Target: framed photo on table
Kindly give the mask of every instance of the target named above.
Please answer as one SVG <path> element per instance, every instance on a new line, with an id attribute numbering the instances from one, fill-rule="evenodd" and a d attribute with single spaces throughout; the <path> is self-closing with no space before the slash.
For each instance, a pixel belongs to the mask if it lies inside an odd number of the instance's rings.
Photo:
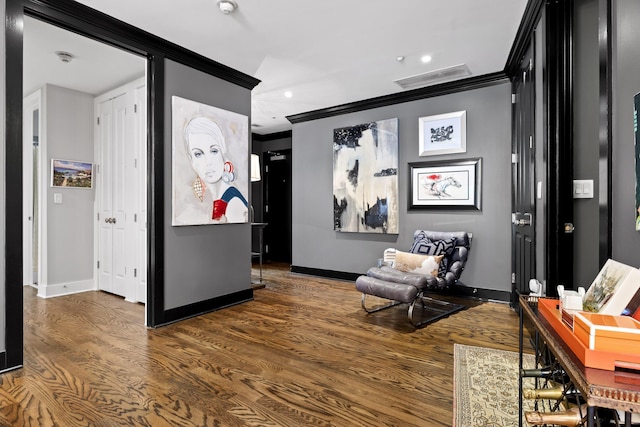
<path id="1" fill-rule="evenodd" d="M 427 156 L 447 154 L 462 153 L 466 153 L 466 111 L 459 111 L 450 113 L 423 117 L 419 117 L 419 156 Z"/>
<path id="2" fill-rule="evenodd" d="M 425 209 L 481 210 L 481 158 L 474 159 L 434 161 L 430 162 L 409 163 L 409 199 L 408 210 Z"/>

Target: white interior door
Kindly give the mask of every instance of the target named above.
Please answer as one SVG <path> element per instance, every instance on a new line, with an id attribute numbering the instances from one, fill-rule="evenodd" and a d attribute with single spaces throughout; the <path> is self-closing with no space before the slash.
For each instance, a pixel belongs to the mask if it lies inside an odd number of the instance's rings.
<path id="1" fill-rule="evenodd" d="M 114 272 L 112 226 L 111 226 L 113 207 L 113 171 L 108 165 L 113 164 L 113 155 L 110 142 L 113 138 L 113 125 L 114 117 L 112 99 L 98 104 L 97 139 L 98 157 L 96 163 L 96 189 L 98 196 L 98 249 L 97 258 L 98 280 L 98 289 L 109 292 L 113 291 L 113 278 Z"/>
<path id="2" fill-rule="evenodd" d="M 37 205 L 39 178 L 38 180 L 39 162 L 38 146 L 41 133 L 40 131 L 41 93 L 39 90 L 24 99 L 23 104 L 23 285 L 37 286 L 38 281 L 39 263 L 40 258 L 39 254 L 38 235 L 39 226 Z"/>
<path id="3" fill-rule="evenodd" d="M 134 185 L 128 175 L 127 161 L 128 157 L 127 142 L 131 145 L 130 125 L 128 126 L 126 94 L 113 99 L 113 124 L 114 132 L 111 147 L 113 157 L 111 167 L 113 172 L 112 181 L 112 215 L 111 220 L 113 247 L 112 260 L 113 258 L 112 293 L 127 297 L 127 263 L 131 259 L 128 247 L 127 228 L 127 208 L 131 206 L 127 199 L 131 198 L 129 185 Z"/>
<path id="4" fill-rule="evenodd" d="M 146 88 L 143 79 L 97 98 L 96 109 L 98 120 L 96 126 L 96 162 L 99 166 L 96 171 L 97 213 L 97 242 L 96 246 L 98 289 L 119 295 L 132 302 L 146 302 L 146 114 Z"/>
<path id="5" fill-rule="evenodd" d="M 134 178 L 139 185 L 136 186 L 137 191 L 134 202 L 137 206 L 137 211 L 134 218 L 134 231 L 137 235 L 135 253 L 137 267 L 134 273 L 136 301 L 146 303 L 147 297 L 147 186 L 145 185 L 147 181 L 147 144 L 146 97 L 147 95 L 146 86 L 141 86 L 135 89 L 135 127 L 136 139 L 138 143 L 134 165 L 136 169 Z"/>
<path id="6" fill-rule="evenodd" d="M 98 105 L 99 160 L 96 174 L 99 197 L 99 214 L 97 218 L 99 230 L 98 257 L 98 289 L 126 297 L 126 262 L 128 254 L 126 247 L 126 193 L 125 189 L 126 179 L 125 172 L 126 118 L 126 96 L 123 94 Z"/>

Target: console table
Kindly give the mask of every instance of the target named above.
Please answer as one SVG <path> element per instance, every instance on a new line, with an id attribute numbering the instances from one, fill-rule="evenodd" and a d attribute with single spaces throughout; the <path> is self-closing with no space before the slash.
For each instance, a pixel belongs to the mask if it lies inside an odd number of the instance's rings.
<path id="1" fill-rule="evenodd" d="M 640 374 L 628 373 L 585 367 L 556 331 L 550 326 L 548 321 L 537 310 L 537 299 L 523 295 L 519 297 L 520 315 L 519 343 L 520 347 L 520 368 L 523 368 L 522 361 L 524 334 L 524 329 L 529 329 L 534 346 L 534 350 L 538 352 L 538 346 L 544 343 L 562 367 L 573 383 L 574 387 L 580 391 L 582 399 L 587 403 L 587 425 L 591 427 L 595 425 L 596 408 L 608 408 L 625 412 L 625 426 L 631 426 L 631 413 L 640 412 Z M 520 379 L 520 414 L 522 415 L 522 379 Z M 522 416 L 519 424 L 522 425 Z"/>
<path id="2" fill-rule="evenodd" d="M 262 277 L 263 253 L 263 234 L 264 228 L 269 224 L 260 222 L 261 223 L 257 223 L 253 222 L 252 225 L 252 232 L 254 229 L 258 231 L 259 241 L 259 246 L 258 251 L 252 251 L 251 253 L 252 257 L 255 256 L 259 257 L 259 285 L 262 285 L 263 278 Z"/>

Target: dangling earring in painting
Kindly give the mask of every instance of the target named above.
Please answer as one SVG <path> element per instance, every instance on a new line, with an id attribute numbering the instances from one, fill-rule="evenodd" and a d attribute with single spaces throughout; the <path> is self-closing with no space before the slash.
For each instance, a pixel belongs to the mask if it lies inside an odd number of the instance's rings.
<path id="1" fill-rule="evenodd" d="M 233 164 L 229 161 L 224 162 L 224 170 L 222 175 L 222 179 L 225 183 L 229 183 L 235 180 L 235 176 Z"/>
<path id="2" fill-rule="evenodd" d="M 206 189 L 206 185 L 205 184 L 199 176 L 196 176 L 195 180 L 193 182 L 193 188 L 195 196 L 201 201 L 199 202 L 203 202 L 204 197 Z"/>

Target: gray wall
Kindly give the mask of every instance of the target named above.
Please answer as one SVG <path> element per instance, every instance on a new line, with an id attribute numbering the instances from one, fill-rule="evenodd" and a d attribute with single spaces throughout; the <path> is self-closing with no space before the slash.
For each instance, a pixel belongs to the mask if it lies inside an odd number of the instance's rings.
<path id="1" fill-rule="evenodd" d="M 640 268 L 640 232 L 635 231 L 635 179 L 633 119 L 633 96 L 640 91 L 640 56 L 639 52 L 640 38 L 640 3 L 636 0 L 620 0 L 613 2 L 614 26 L 612 33 L 614 43 L 613 74 L 614 81 L 613 98 L 613 149 L 612 194 L 613 258 L 619 261 Z"/>
<path id="2" fill-rule="evenodd" d="M 510 83 L 505 83 L 471 91 L 390 106 L 334 117 L 295 124 L 293 130 L 293 220 L 292 265 L 299 267 L 355 273 L 362 273 L 375 264 L 385 248 L 393 246 L 406 251 L 411 246 L 413 232 L 417 229 L 448 230 L 464 230 L 473 233 L 473 243 L 467 267 L 461 279 L 467 286 L 506 291 L 511 291 L 511 230 L 510 221 L 511 199 L 511 167 L 510 158 L 511 124 Z M 399 121 L 399 192 L 400 222 L 398 235 L 343 233 L 333 231 L 332 163 L 333 155 L 332 143 L 333 129 L 397 117 Z M 414 162 L 471 158 L 482 157 L 482 211 L 407 211 L 408 175 L 408 162 Z M 467 150 L 465 154 L 418 157 L 418 117 L 451 112 L 467 110 Z"/>
<path id="3" fill-rule="evenodd" d="M 47 217 L 47 277 L 44 282 L 49 285 L 88 280 L 93 280 L 94 204 L 94 189 L 53 188 L 49 185 L 46 189 Z M 92 162 L 94 158 L 93 96 L 85 93 L 47 84 L 44 91 L 43 104 L 46 123 L 42 131 L 46 133 L 46 153 L 43 157 L 41 172 L 49 179 L 51 175 L 51 159 L 60 159 Z M 54 192 L 62 195 L 62 204 L 53 204 Z"/>
<path id="4" fill-rule="evenodd" d="M 165 310 L 203 301 L 250 288 L 251 261 L 250 254 L 250 224 L 224 224 L 216 225 L 171 227 L 171 206 L 172 202 L 171 169 L 172 148 L 171 135 L 171 99 L 174 95 L 248 116 L 250 116 L 250 91 L 220 79 L 171 61 L 166 61 L 165 92 L 165 147 L 164 151 L 165 185 L 164 223 L 165 231 L 164 254 Z"/>
<path id="5" fill-rule="evenodd" d="M 599 179 L 599 91 L 598 0 L 576 0 L 574 4 L 574 58 L 575 62 L 574 73 L 574 125 L 574 147 L 573 152 L 574 180 L 590 179 L 594 181 L 594 199 L 574 199 L 574 260 L 574 286 L 589 286 L 600 269 L 599 260 L 599 207 L 598 199 Z"/>

